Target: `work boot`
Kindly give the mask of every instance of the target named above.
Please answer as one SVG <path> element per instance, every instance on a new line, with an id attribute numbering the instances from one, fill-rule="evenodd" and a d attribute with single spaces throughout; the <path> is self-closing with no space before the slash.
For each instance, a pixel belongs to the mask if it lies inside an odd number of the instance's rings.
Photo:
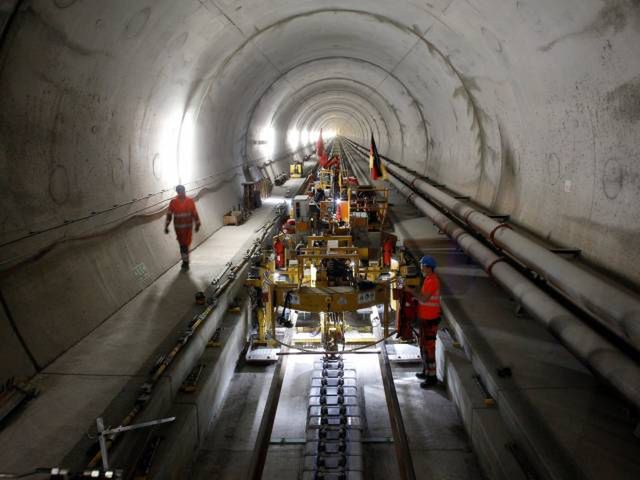
<path id="1" fill-rule="evenodd" d="M 436 376 L 432 375 L 427 375 L 425 381 L 420 384 L 420 388 L 427 389 L 438 384 L 438 381 Z"/>
<path id="2" fill-rule="evenodd" d="M 425 372 L 423 371 L 415 374 L 415 375 L 418 379 L 425 380 L 426 380 L 427 376 Z"/>
<path id="3" fill-rule="evenodd" d="M 189 262 L 185 261 L 183 261 L 181 266 L 182 270 L 189 270 Z"/>

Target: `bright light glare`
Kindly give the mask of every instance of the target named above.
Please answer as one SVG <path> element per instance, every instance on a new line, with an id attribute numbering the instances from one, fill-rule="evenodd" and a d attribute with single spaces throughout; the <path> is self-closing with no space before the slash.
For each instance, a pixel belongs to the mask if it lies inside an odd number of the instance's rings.
<path id="1" fill-rule="evenodd" d="M 178 150 L 178 159 L 179 179 L 180 183 L 187 183 L 192 180 L 194 175 L 195 137 L 195 122 L 192 114 L 187 114 L 184 118 L 180 131 Z"/>
<path id="2" fill-rule="evenodd" d="M 271 160 L 273 156 L 275 149 L 275 129 L 271 126 L 265 126 L 260 132 L 259 139 L 261 143 L 260 146 L 260 150 L 262 154 L 266 160 Z"/>
<path id="3" fill-rule="evenodd" d="M 181 112 L 177 111 L 165 119 L 159 130 L 159 139 L 158 150 L 160 162 L 159 171 L 160 177 L 163 185 L 173 186 L 179 182 L 178 173 L 177 150 L 181 119 Z"/>
<path id="4" fill-rule="evenodd" d="M 335 137 L 336 135 L 336 131 L 333 129 L 326 129 L 328 130 L 323 130 L 323 137 L 327 139 L 330 139 Z"/>
<path id="5" fill-rule="evenodd" d="M 309 132 L 307 129 L 303 129 L 300 133 L 300 142 L 304 145 L 308 145 L 310 137 Z"/>
<path id="6" fill-rule="evenodd" d="M 288 131 L 287 137 L 287 141 L 288 145 L 291 150 L 295 150 L 299 147 L 300 143 L 301 132 L 296 129 L 292 129 Z"/>

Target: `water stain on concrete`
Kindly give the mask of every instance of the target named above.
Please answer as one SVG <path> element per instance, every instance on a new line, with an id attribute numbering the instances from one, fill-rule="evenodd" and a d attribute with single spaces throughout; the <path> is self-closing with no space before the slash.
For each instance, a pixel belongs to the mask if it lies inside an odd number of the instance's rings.
<path id="1" fill-rule="evenodd" d="M 638 76 L 627 82 L 622 84 L 607 94 L 604 101 L 611 107 L 613 116 L 616 120 L 634 123 L 640 121 L 640 76 Z"/>
<path id="2" fill-rule="evenodd" d="M 516 194 L 518 187 L 518 179 L 519 167 L 517 154 L 503 125 L 498 120 L 497 125 L 500 138 L 501 164 L 500 175 L 494 201 L 491 208 L 497 208 L 502 212 L 514 214 L 518 209 L 520 196 Z"/>
<path id="3" fill-rule="evenodd" d="M 170 42 L 169 49 L 171 51 L 179 50 L 180 49 L 184 46 L 186 42 L 189 37 L 189 33 L 187 32 L 183 32 L 173 40 Z"/>
<path id="4" fill-rule="evenodd" d="M 137 12 L 127 23 L 125 30 L 126 37 L 131 39 L 136 37 L 140 35 L 144 29 L 147 23 L 151 13 L 151 7 L 147 7 Z"/>
<path id="5" fill-rule="evenodd" d="M 54 0 L 54 5 L 59 8 L 63 9 L 68 7 L 76 3 L 76 0 Z"/>
<path id="6" fill-rule="evenodd" d="M 617 159 L 611 158 L 606 163 L 603 170 L 602 183 L 603 192 L 608 199 L 613 200 L 617 198 L 622 190 L 624 185 L 624 170 Z"/>
<path id="7" fill-rule="evenodd" d="M 111 54 L 103 50 L 87 48 L 86 46 L 72 39 L 61 29 L 53 24 L 31 5 L 24 10 L 25 14 L 24 19 L 40 25 L 47 36 L 50 43 L 59 44 L 76 54 L 82 56 L 103 55 L 101 56 L 111 57 Z"/>
<path id="8" fill-rule="evenodd" d="M 62 165 L 56 165 L 51 173 L 49 183 L 49 194 L 54 202 L 59 205 L 63 204 L 69 199 L 70 187 L 67 169 Z"/>
<path id="9" fill-rule="evenodd" d="M 112 184 L 120 189 L 123 189 L 125 184 L 125 167 L 124 162 L 121 158 L 117 158 L 112 164 Z"/>
<path id="10" fill-rule="evenodd" d="M 621 31 L 632 21 L 635 28 L 640 29 L 640 0 L 604 0 L 605 4 L 597 13 L 592 21 L 585 27 L 577 31 L 566 34 L 538 48 L 538 51 L 545 52 L 549 51 L 561 42 L 571 38 L 579 38 L 585 36 L 599 37 L 611 32 L 615 34 Z"/>
<path id="11" fill-rule="evenodd" d="M 463 99 L 467 105 L 467 112 L 472 118 L 471 130 L 476 132 L 476 146 L 478 157 L 483 160 L 487 142 L 486 139 L 486 133 L 483 126 L 483 121 L 489 117 L 486 114 L 478 105 L 473 95 L 473 91 L 479 92 L 480 89 L 475 79 L 471 77 L 464 77 L 459 75 L 461 85 L 455 88 L 452 96 L 454 99 L 459 98 Z"/>
<path id="12" fill-rule="evenodd" d="M 546 169 L 548 180 L 551 185 L 556 185 L 560 179 L 561 171 L 561 166 L 560 161 L 556 153 L 552 152 L 552 153 L 546 155 Z"/>

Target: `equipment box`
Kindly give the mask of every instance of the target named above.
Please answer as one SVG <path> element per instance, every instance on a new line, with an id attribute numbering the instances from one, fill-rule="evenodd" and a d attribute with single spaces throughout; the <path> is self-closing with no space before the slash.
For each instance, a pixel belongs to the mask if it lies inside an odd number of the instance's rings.
<path id="1" fill-rule="evenodd" d="M 223 225 L 240 225 L 243 221 L 243 215 L 241 211 L 237 210 L 233 210 L 226 213 L 223 218 Z"/>

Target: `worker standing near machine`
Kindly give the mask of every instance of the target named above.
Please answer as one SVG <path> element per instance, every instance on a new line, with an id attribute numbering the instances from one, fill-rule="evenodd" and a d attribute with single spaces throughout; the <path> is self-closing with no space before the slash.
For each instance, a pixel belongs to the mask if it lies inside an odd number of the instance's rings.
<path id="1" fill-rule="evenodd" d="M 199 231 L 201 224 L 194 201 L 192 198 L 186 196 L 186 191 L 184 185 L 178 185 L 176 188 L 177 196 L 172 199 L 169 205 L 166 217 L 165 229 L 165 233 L 169 234 L 169 226 L 173 217 L 174 227 L 179 245 L 182 261 L 182 269 L 187 270 L 189 267 L 189 249 L 192 239 L 193 224 L 195 220 L 195 232 Z"/>
<path id="2" fill-rule="evenodd" d="M 420 327 L 419 343 L 423 364 L 423 371 L 415 375 L 424 381 L 419 385 L 424 389 L 437 384 L 436 367 L 436 342 L 438 326 L 441 319 L 440 290 L 440 282 L 435 270 L 436 266 L 436 262 L 434 258 L 430 256 L 423 256 L 420 261 L 421 268 L 424 278 L 422 288 L 414 293 L 418 301 L 418 316 Z"/>

